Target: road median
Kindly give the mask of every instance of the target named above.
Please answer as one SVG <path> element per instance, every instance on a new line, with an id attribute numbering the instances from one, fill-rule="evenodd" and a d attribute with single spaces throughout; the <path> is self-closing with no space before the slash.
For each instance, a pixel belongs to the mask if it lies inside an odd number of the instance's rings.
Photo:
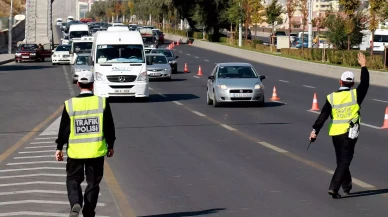
<path id="1" fill-rule="evenodd" d="M 229 46 L 200 40 L 194 40 L 192 46 L 217 52 L 260 63 L 285 69 L 291 69 L 295 71 L 305 73 L 312 74 L 320 76 L 333 78 L 338 79 L 344 71 L 350 71 L 354 72 L 357 77 L 360 77 L 360 70 L 353 68 L 318 63 L 301 60 L 298 60 L 281 56 L 267 54 Z M 383 72 L 370 70 L 370 83 L 374 85 L 386 87 L 388 80 L 388 72 Z M 166 33 L 165 36 L 166 39 L 175 41 L 180 40 L 185 41 L 187 38 L 180 36 Z"/>

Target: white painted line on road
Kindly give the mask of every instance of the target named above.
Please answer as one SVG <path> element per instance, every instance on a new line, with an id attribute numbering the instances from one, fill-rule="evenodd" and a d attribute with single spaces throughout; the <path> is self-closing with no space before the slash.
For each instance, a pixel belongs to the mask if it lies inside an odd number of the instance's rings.
<path id="1" fill-rule="evenodd" d="M 284 153 L 289 152 L 285 150 L 277 147 L 277 146 L 272 145 L 266 142 L 257 142 L 260 144 L 275 151 L 282 153 Z"/>
<path id="2" fill-rule="evenodd" d="M 12 212 L 4 213 L 0 213 L 0 217 L 7 216 L 5 217 L 16 216 L 29 216 L 52 217 L 68 217 L 69 215 L 70 214 L 57 213 L 43 212 L 25 211 L 20 211 L 16 212 Z M 96 217 L 111 217 L 109 216 L 102 216 L 96 215 Z M 81 214 L 80 216 L 82 216 Z"/>
<path id="3" fill-rule="evenodd" d="M 198 59 L 200 57 L 196 56 L 194 57 Z"/>
<path id="4" fill-rule="evenodd" d="M 352 178 L 352 182 L 357 185 L 363 188 L 375 188 L 375 186 L 369 184 L 353 177 Z M 326 170 L 327 173 L 328 171 L 328 173 L 333 175 L 334 173 L 334 171 L 332 170 Z"/>
<path id="5" fill-rule="evenodd" d="M 0 176 L 0 179 L 4 179 L 17 178 L 34 177 L 40 177 L 44 176 L 49 177 L 66 177 L 66 174 L 25 174 L 27 175 L 22 175 L 6 176 Z"/>
<path id="6" fill-rule="evenodd" d="M 181 51 L 179 51 L 179 53 L 184 53 Z"/>
<path id="7" fill-rule="evenodd" d="M 192 55 L 187 53 L 186 55 L 190 56 Z"/>
<path id="8" fill-rule="evenodd" d="M 26 154 L 39 153 L 55 153 L 55 149 L 54 152 L 52 151 L 54 150 L 45 150 L 43 151 L 32 151 L 18 152 L 18 154 Z M 63 150 L 63 152 L 66 152 L 66 150 Z"/>
<path id="9" fill-rule="evenodd" d="M 29 194 L 34 193 L 34 194 L 38 193 L 45 194 L 60 194 L 67 195 L 67 191 L 61 191 L 45 190 L 24 190 L 22 191 L 18 191 L 4 192 L 0 192 L 0 196 L 10 195 L 21 194 Z M 101 193 L 98 194 L 101 195 Z"/>
<path id="10" fill-rule="evenodd" d="M 368 127 L 375 129 L 381 129 L 381 127 L 376 126 L 364 123 L 361 123 L 360 125 Z M 321 113 L 317 111 L 313 111 L 307 110 L 309 112 L 317 114 L 319 114 Z"/>
<path id="11" fill-rule="evenodd" d="M 199 79 L 201 77 L 196 76 L 192 76 Z"/>
<path id="12" fill-rule="evenodd" d="M 0 184 L 0 187 L 16 186 L 25 185 L 36 185 L 34 184 L 39 185 L 66 185 L 66 183 L 64 182 L 58 182 L 42 181 L 34 181 L 32 182 L 28 182 L 14 183 Z M 82 184 L 84 184 L 83 182 Z"/>
<path id="13" fill-rule="evenodd" d="M 167 96 L 163 94 L 159 94 L 161 93 L 157 94 L 165 98 L 167 98 Z"/>
<path id="14" fill-rule="evenodd" d="M 56 147 L 56 145 L 50 145 L 48 146 L 31 146 L 23 148 L 25 149 L 32 149 L 45 148 L 49 148 Z"/>
<path id="15" fill-rule="evenodd" d="M 219 125 L 231 131 L 236 131 L 238 130 L 234 128 L 229 126 L 230 125 L 223 124 L 221 124 Z"/>
<path id="16" fill-rule="evenodd" d="M 193 113 L 199 115 L 197 116 L 205 117 L 206 115 L 197 111 L 192 111 Z"/>
<path id="17" fill-rule="evenodd" d="M 32 142 L 29 144 L 51 144 L 49 143 L 54 144 L 55 144 L 55 141 L 44 141 L 40 142 Z"/>
<path id="18" fill-rule="evenodd" d="M 204 60 L 204 61 L 209 62 L 209 60 L 205 59 Z"/>
<path id="19" fill-rule="evenodd" d="M 34 168 L 26 168 L 10 169 L 0 170 L 0 174 L 2 172 L 12 172 L 23 171 L 27 171 L 44 170 L 64 170 L 64 168 L 62 167 L 36 167 Z"/>
<path id="20" fill-rule="evenodd" d="M 12 159 L 24 159 L 39 158 L 55 158 L 53 154 L 52 155 L 48 155 L 34 156 L 29 156 L 15 157 Z M 66 156 L 64 155 L 64 157 L 68 157 Z"/>
<path id="21" fill-rule="evenodd" d="M 62 205 L 69 205 L 69 202 L 67 201 L 63 201 L 45 200 L 20 200 L 18 201 L 12 201 L 0 202 L 0 206 L 3 205 L 7 205 L 24 204 L 32 204 L 30 203 L 37 204 L 45 204 Z M 97 206 L 105 206 L 105 203 L 97 203 Z"/>
<path id="22" fill-rule="evenodd" d="M 72 82 L 73 78 L 69 78 L 69 73 L 68 75 L 67 69 L 64 65 L 63 67 L 63 70 L 67 84 L 69 89 L 70 95 L 71 97 L 75 96 L 75 93 L 72 86 Z"/>
<path id="23" fill-rule="evenodd" d="M 283 80 L 279 80 L 280 82 L 289 83 L 289 81 Z"/>
<path id="24" fill-rule="evenodd" d="M 57 139 L 57 137 L 48 137 L 44 138 L 38 137 L 39 138 L 35 138 L 35 140 L 40 140 L 53 139 Z"/>
<path id="25" fill-rule="evenodd" d="M 16 165 L 23 165 L 38 164 L 51 164 L 49 163 L 58 164 L 66 164 L 66 162 L 64 161 L 57 161 L 51 160 L 53 161 L 41 161 L 25 162 L 9 163 L 5 164 L 9 166 Z"/>
<path id="26" fill-rule="evenodd" d="M 181 102 L 177 101 L 173 101 L 173 103 L 178 104 L 176 105 L 182 106 L 183 104 Z"/>
<path id="27" fill-rule="evenodd" d="M 317 88 L 315 87 L 306 85 L 302 85 L 305 87 L 310 88 Z"/>
<path id="28" fill-rule="evenodd" d="M 153 88 L 149 87 L 149 90 L 155 90 Z"/>
<path id="29" fill-rule="evenodd" d="M 372 100 L 385 103 L 388 103 L 388 101 L 381 100 L 377 99 L 372 99 Z"/>
<path id="30" fill-rule="evenodd" d="M 59 128 L 61 117 L 58 117 L 53 123 L 40 134 L 40 136 L 49 136 L 58 135 Z M 55 139 L 54 137 L 53 139 Z"/>

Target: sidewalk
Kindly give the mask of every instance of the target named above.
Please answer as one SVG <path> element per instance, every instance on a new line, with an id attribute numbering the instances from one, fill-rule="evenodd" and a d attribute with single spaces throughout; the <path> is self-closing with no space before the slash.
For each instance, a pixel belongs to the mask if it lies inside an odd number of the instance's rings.
<path id="1" fill-rule="evenodd" d="M 0 65 L 1 65 L 14 61 L 15 55 L 13 54 L 8 54 L 8 50 L 7 48 L 3 48 L 1 49 L 0 47 Z"/>

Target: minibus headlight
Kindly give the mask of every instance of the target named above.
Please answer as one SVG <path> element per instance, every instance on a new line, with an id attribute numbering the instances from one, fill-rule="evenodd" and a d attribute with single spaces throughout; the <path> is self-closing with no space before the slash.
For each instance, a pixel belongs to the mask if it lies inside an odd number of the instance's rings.
<path id="1" fill-rule="evenodd" d="M 137 81 L 146 81 L 147 79 L 147 71 L 143 71 L 145 72 L 140 73 L 137 79 Z"/>
<path id="2" fill-rule="evenodd" d="M 99 81 L 104 81 L 104 77 L 102 73 L 96 72 L 96 80 Z"/>

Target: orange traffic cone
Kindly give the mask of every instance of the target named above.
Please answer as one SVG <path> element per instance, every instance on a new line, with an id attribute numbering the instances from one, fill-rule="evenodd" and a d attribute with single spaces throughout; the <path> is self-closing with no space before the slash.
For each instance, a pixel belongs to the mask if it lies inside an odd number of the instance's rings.
<path id="1" fill-rule="evenodd" d="M 179 39 L 177 42 L 177 46 L 179 46 Z"/>
<path id="2" fill-rule="evenodd" d="M 279 101 L 280 99 L 277 94 L 276 87 L 277 86 L 274 86 L 273 91 L 272 98 L 269 100 L 275 101 Z"/>
<path id="3" fill-rule="evenodd" d="M 388 129 L 388 107 L 386 107 L 386 109 L 384 119 L 384 123 L 382 127 L 380 128 L 384 129 Z"/>
<path id="4" fill-rule="evenodd" d="M 187 63 L 185 63 L 184 68 L 184 72 L 187 72 L 185 73 L 189 72 L 188 68 Z"/>
<path id="5" fill-rule="evenodd" d="M 172 48 L 176 47 L 175 46 L 174 42 L 171 43 Z"/>
<path id="6" fill-rule="evenodd" d="M 199 66 L 198 72 L 197 76 L 202 76 L 203 75 L 202 72 L 201 66 Z"/>
<path id="7" fill-rule="evenodd" d="M 310 111 L 319 111 L 320 110 L 318 105 L 317 96 L 315 92 L 314 95 L 313 102 L 312 105 L 312 109 L 311 107 Z"/>

